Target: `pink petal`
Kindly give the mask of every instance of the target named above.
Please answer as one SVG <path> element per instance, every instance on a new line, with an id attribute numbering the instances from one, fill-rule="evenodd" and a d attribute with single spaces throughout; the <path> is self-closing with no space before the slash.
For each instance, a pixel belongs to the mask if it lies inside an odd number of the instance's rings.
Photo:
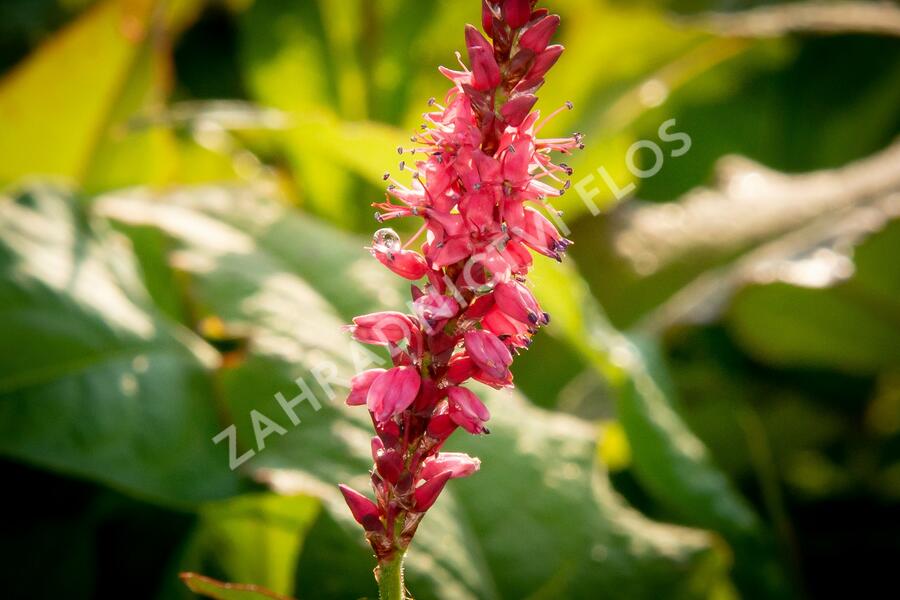
<path id="1" fill-rule="evenodd" d="M 421 383 L 421 378 L 416 368 L 411 366 L 404 366 L 393 368 L 378 376 L 371 385 L 367 397 L 367 406 L 373 414 L 377 422 L 384 422 L 409 407 L 415 399 Z"/>
<path id="2" fill-rule="evenodd" d="M 377 377 L 385 372 L 386 369 L 376 368 L 361 372 L 351 379 L 351 390 L 346 401 L 347 405 L 354 406 L 366 404 L 366 400 L 369 389 L 372 383 Z"/>

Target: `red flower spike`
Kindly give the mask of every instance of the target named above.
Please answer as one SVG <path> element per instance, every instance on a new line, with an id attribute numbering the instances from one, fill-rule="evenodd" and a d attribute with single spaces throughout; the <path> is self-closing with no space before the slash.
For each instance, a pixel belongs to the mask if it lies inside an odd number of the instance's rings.
<path id="1" fill-rule="evenodd" d="M 349 405 L 367 404 L 376 434 L 372 441 L 374 502 L 346 487 L 341 488 L 355 518 L 362 524 L 381 568 L 408 547 L 423 513 L 432 506 L 449 479 L 473 475 L 481 463 L 465 454 L 439 452 L 443 444 L 459 428 L 473 434 L 485 433 L 490 413 L 478 397 L 462 385 L 473 380 L 498 389 L 513 386 L 512 355 L 528 347 L 537 329 L 549 321 L 528 287 L 526 278 L 534 259 L 530 250 L 560 260 L 570 244 L 547 218 L 532 207 L 562 194 L 573 171 L 566 165 L 553 163 L 554 153 L 568 154 L 582 147 L 582 136 L 537 138 L 536 92 L 564 49 L 549 43 L 560 19 L 534 7 L 536 0 L 482 0 L 482 26 L 490 40 L 469 25 L 464 32 L 469 66 L 458 70 L 440 68 L 453 87 L 441 100 L 430 100 L 422 129 L 412 136 L 413 149 L 398 148 L 398 153 L 414 155 L 399 166 L 408 183 L 390 179 L 385 201 L 374 204 L 379 222 L 400 218 L 421 219 L 417 234 L 403 245 L 392 228 L 376 231 L 370 252 L 394 273 L 411 281 L 412 314 L 383 312 L 357 317 L 347 329 L 360 342 L 388 347 L 393 368 L 368 370 L 351 379 Z M 559 108 L 542 121 L 541 130 L 559 112 Z M 411 245 L 424 233 L 420 248 Z"/>

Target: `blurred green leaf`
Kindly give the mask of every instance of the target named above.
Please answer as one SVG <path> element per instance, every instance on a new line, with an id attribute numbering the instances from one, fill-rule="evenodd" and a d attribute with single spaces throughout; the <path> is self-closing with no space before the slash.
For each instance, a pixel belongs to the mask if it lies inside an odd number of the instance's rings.
<path id="1" fill-rule="evenodd" d="M 852 283 L 825 290 L 799 287 L 783 283 L 750 286 L 738 293 L 728 315 L 728 322 L 737 339 L 754 355 L 767 362 L 789 366 L 828 367 L 847 372 L 869 373 L 900 364 L 900 309 L 885 313 L 859 295 Z"/>
<path id="2" fill-rule="evenodd" d="M 555 320 L 562 328 L 550 331 L 565 337 L 611 384 L 616 395 L 617 415 L 627 436 L 635 473 L 641 483 L 659 504 L 669 509 L 687 523 L 719 531 L 733 545 L 738 558 L 737 567 L 748 571 L 741 574 L 742 582 L 771 597 L 781 597 L 788 593 L 781 569 L 773 562 L 763 526 L 755 513 L 713 462 L 702 442 L 691 432 L 677 412 L 663 364 L 650 340 L 637 337 L 629 338 L 613 329 L 589 295 L 585 286 L 573 268 L 553 265 L 535 267 L 536 290 L 543 307 L 561 318 Z"/>
<path id="3" fill-rule="evenodd" d="M 4 333 L 0 345 L 0 452 L 10 457 L 100 481 L 152 500 L 180 504 L 230 495 L 239 490 L 236 475 L 228 470 L 224 452 L 209 441 L 218 431 L 216 396 L 207 373 L 218 362 L 217 354 L 189 331 L 161 316 L 146 294 L 128 240 L 109 231 L 109 226 L 85 214 L 69 194 L 50 188 L 34 186 L 13 197 L 0 198 L 0 319 Z"/>
<path id="4" fill-rule="evenodd" d="M 693 143 L 685 156 L 669 157 L 669 146 L 662 144 L 665 159 L 658 173 L 642 181 L 636 196 L 653 204 L 629 202 L 609 214 L 575 223 L 573 238 L 596 240 L 590 244 L 571 248 L 599 300 L 616 326 L 629 327 L 659 315 L 666 303 L 699 278 L 716 276 L 720 267 L 726 272 L 748 253 L 822 217 L 833 216 L 851 204 L 866 204 L 872 199 L 866 190 L 886 193 L 897 186 L 886 185 L 897 159 L 896 146 L 887 147 L 899 132 L 895 108 L 900 92 L 896 73 L 900 59 L 897 41 L 889 38 L 836 38 L 806 40 L 780 39 L 756 42 L 737 59 L 718 65 L 673 91 L 666 103 L 644 113 L 634 127 L 637 137 L 656 142 L 658 125 L 667 119 L 676 118 L 675 130 L 689 133 Z M 843 178 L 842 185 L 819 185 L 825 175 Z M 734 157 L 729 154 L 745 156 L 761 164 Z"/>
<path id="5" fill-rule="evenodd" d="M 153 2 L 149 0 L 108 0 L 93 8 L 39 49 L 0 82 L 0 120 L 5 123 L 0 152 L 4 159 L 0 165 L 0 180 L 7 183 L 24 175 L 41 174 L 80 178 L 88 168 L 91 156 L 108 123 L 108 111 L 115 106 L 119 95 L 147 39 Z"/>
<path id="6" fill-rule="evenodd" d="M 320 504 L 316 499 L 300 496 L 279 496 L 272 494 L 252 494 L 207 504 L 200 508 L 198 525 L 181 565 L 182 570 L 204 572 L 233 581 L 251 581 L 277 593 L 291 594 L 294 589 L 295 566 L 300 554 L 306 533 L 318 517 Z"/>

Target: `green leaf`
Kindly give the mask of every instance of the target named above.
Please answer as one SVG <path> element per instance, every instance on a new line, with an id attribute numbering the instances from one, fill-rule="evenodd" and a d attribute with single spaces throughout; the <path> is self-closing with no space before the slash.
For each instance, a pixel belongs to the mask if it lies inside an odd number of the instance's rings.
<path id="1" fill-rule="evenodd" d="M 264 438 L 265 447 L 248 462 L 246 468 L 277 491 L 318 496 L 336 527 L 314 527 L 300 557 L 301 566 L 328 564 L 318 553 L 347 555 L 349 564 L 365 563 L 366 547 L 334 484 L 343 481 L 365 491 L 368 479 L 370 423 L 365 413 L 342 404 L 343 389 L 336 382 L 333 398 L 312 371 L 325 365 L 344 380 L 361 367 L 352 363 L 360 357 L 338 328 L 363 304 L 373 307 L 401 306 L 394 285 L 359 287 L 360 273 L 378 272 L 377 264 L 362 250 L 363 241 L 343 236 L 248 191 L 196 187 L 162 199 L 136 193 L 106 196 L 98 201 L 97 211 L 130 225 L 158 228 L 171 238 L 179 266 L 189 271 L 197 305 L 231 323 L 243 322 L 251 327 L 250 353 L 242 364 L 223 373 L 222 385 L 243 446 L 260 450 L 249 421 L 253 409 L 279 424 L 285 432 Z M 454 482 L 423 523 L 408 559 L 409 586 L 420 598 L 575 597 L 593 593 L 640 596 L 703 597 L 723 580 L 724 558 L 705 532 L 653 523 L 628 507 L 611 489 L 606 474 L 595 463 L 595 431 L 588 422 L 534 408 L 516 396 L 484 392 L 493 411 L 492 436 L 480 438 L 455 437 L 449 447 L 463 449 L 483 458 L 482 471 L 468 481 Z M 360 584 L 352 574 L 300 571 L 297 582 L 345 597 Z M 272 396 L 280 392 L 288 400 L 300 392 L 295 380 L 302 377 L 322 405 L 319 409 L 306 400 L 295 409 L 301 423 L 294 425 Z M 362 266 L 347 262 L 357 253 Z"/>
<path id="2" fill-rule="evenodd" d="M 754 511 L 712 460 L 706 448 L 684 422 L 678 412 L 663 364 L 649 339 L 627 336 L 617 331 L 609 324 L 572 267 L 538 266 L 535 270 L 536 291 L 544 309 L 559 317 L 551 325 L 550 332 L 566 340 L 610 383 L 616 398 L 617 416 L 627 436 L 635 475 L 652 498 L 685 523 L 718 531 L 732 544 L 737 557 L 740 581 L 761 593 L 780 597 L 787 593 L 784 576 L 774 562 L 768 535 Z"/>
<path id="3" fill-rule="evenodd" d="M 213 573 L 231 581 L 251 581 L 277 593 L 291 594 L 294 589 L 295 566 L 303 546 L 306 534 L 318 517 L 320 504 L 316 499 L 304 496 L 280 496 L 268 493 L 242 495 L 232 499 L 204 504 L 199 511 L 199 521 L 179 570 Z"/>
<path id="4" fill-rule="evenodd" d="M 153 3 L 148 0 L 107 0 L 93 8 L 39 49 L 0 82 L 0 121 L 9 124 L 0 143 L 0 153 L 4 158 L 0 167 L 0 181 L 8 183 L 24 175 L 35 174 L 59 175 L 77 179 L 86 171 L 93 151 L 106 127 L 109 107 L 115 105 L 116 96 L 126 80 L 146 40 Z"/>
<path id="5" fill-rule="evenodd" d="M 785 366 L 827 367 L 850 373 L 871 373 L 900 364 L 900 309 L 886 312 L 867 300 L 852 283 L 825 290 L 799 287 L 783 283 L 749 286 L 738 293 L 728 316 L 728 321 L 739 342 L 753 355 L 764 361 Z"/>
<path id="6" fill-rule="evenodd" d="M 187 587 L 192 591 L 203 596 L 219 600 L 291 600 L 285 596 L 281 596 L 254 584 L 246 584 L 226 583 L 194 573 L 182 573 L 180 577 Z"/>
<path id="7" fill-rule="evenodd" d="M 111 232 L 108 225 L 85 214 L 69 194 L 51 188 L 33 187 L 13 197 L 0 198 L 0 327 L 4 332 L 0 344 L 0 454 L 99 481 L 157 501 L 180 504 L 230 495 L 239 490 L 237 477 L 228 470 L 222 450 L 209 442 L 219 429 L 215 396 L 208 374 L 219 358 L 214 351 L 189 331 L 159 315 L 145 291 L 127 240 Z"/>

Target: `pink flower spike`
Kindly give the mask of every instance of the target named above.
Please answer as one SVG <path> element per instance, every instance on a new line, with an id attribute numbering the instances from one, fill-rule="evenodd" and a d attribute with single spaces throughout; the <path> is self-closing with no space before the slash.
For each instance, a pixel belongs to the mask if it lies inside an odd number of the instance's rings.
<path id="1" fill-rule="evenodd" d="M 504 378 L 512 361 L 512 357 L 506 345 L 496 336 L 486 331 L 473 330 L 465 333 L 464 341 L 467 352 L 477 366 L 491 377 L 498 379 Z"/>
<path id="2" fill-rule="evenodd" d="M 386 346 L 390 343 L 397 343 L 405 339 L 411 339 L 418 328 L 408 315 L 395 311 L 384 311 L 355 317 L 352 325 L 347 328 L 355 339 L 363 343 Z"/>
<path id="3" fill-rule="evenodd" d="M 465 37 L 470 60 L 472 67 L 472 86 L 475 90 L 484 91 L 497 87 L 500 83 L 500 71 L 493 54 L 493 47 L 475 27 L 467 25 L 465 31 Z"/>
<path id="4" fill-rule="evenodd" d="M 528 22 L 531 14 L 531 4 L 530 0 L 504 0 L 502 6 L 502 14 L 503 18 L 510 27 L 516 29 Z"/>
<path id="5" fill-rule="evenodd" d="M 418 476 L 424 480 L 428 480 L 445 471 L 451 471 L 451 478 L 457 478 L 466 477 L 479 470 L 481 464 L 479 459 L 471 457 L 465 453 L 449 452 L 442 452 L 424 462 Z"/>
<path id="6" fill-rule="evenodd" d="M 520 47 L 531 50 L 536 53 L 541 53 L 547 46 L 549 42 L 559 25 L 561 19 L 556 15 L 547 15 L 524 30 L 520 36 L 518 42 Z"/>
<path id="7" fill-rule="evenodd" d="M 381 312 L 357 317 L 347 329 L 358 341 L 387 347 L 392 364 L 362 372 L 351 380 L 348 405 L 366 404 L 376 433 L 370 444 L 375 465 L 370 472 L 375 502 L 343 485 L 341 490 L 378 560 L 375 579 L 402 572 L 388 567 L 401 560 L 424 513 L 433 505 L 449 479 L 468 476 L 479 470 L 480 461 L 465 454 L 440 451 L 456 429 L 483 435 L 491 413 L 475 393 L 462 386 L 473 381 L 498 389 L 513 387 L 512 357 L 528 347 L 539 327 L 548 322 L 526 279 L 538 252 L 559 260 L 570 244 L 550 221 L 556 217 L 546 199 L 564 194 L 573 169 L 553 157 L 583 148 L 583 136 L 537 138 L 538 133 L 571 102 L 540 119 L 535 94 L 564 48 L 550 44 L 560 19 L 532 0 L 481 0 L 483 33 L 471 25 L 464 30 L 468 59 L 455 52 L 461 70 L 439 69 L 453 84 L 443 97 L 428 99 L 421 128 L 409 137 L 413 146 L 398 146 L 399 170 L 413 176 L 408 184 L 384 175 L 389 182 L 383 202 L 372 202 L 379 223 L 402 218 L 418 221 L 405 244 L 394 230 L 383 226 L 374 235 L 370 252 L 394 273 L 411 281 L 411 311 Z"/>
<path id="8" fill-rule="evenodd" d="M 410 406 L 415 399 L 421 384 L 421 379 L 416 367 L 403 366 L 393 368 L 378 376 L 371 385 L 367 397 L 367 405 L 378 423 L 387 421 Z"/>
<path id="9" fill-rule="evenodd" d="M 449 409 L 450 418 L 458 425 L 473 434 L 487 433 L 484 423 L 491 418 L 487 408 L 475 394 L 466 388 L 456 386 L 448 389 Z"/>
<path id="10" fill-rule="evenodd" d="M 383 530 L 380 518 L 378 507 L 370 500 L 367 497 L 346 485 L 340 483 L 339 488 L 355 520 L 367 531 L 373 532 Z"/>
<path id="11" fill-rule="evenodd" d="M 425 512 L 434 504 L 444 487 L 446 483 L 452 476 L 452 472 L 448 470 L 441 473 L 430 479 L 420 486 L 414 492 L 414 496 L 415 512 Z"/>
<path id="12" fill-rule="evenodd" d="M 372 382 L 380 375 L 387 371 L 381 368 L 376 368 L 361 372 L 351 379 L 351 389 L 346 401 L 347 405 L 352 406 L 365 405 L 368 392 Z"/>

